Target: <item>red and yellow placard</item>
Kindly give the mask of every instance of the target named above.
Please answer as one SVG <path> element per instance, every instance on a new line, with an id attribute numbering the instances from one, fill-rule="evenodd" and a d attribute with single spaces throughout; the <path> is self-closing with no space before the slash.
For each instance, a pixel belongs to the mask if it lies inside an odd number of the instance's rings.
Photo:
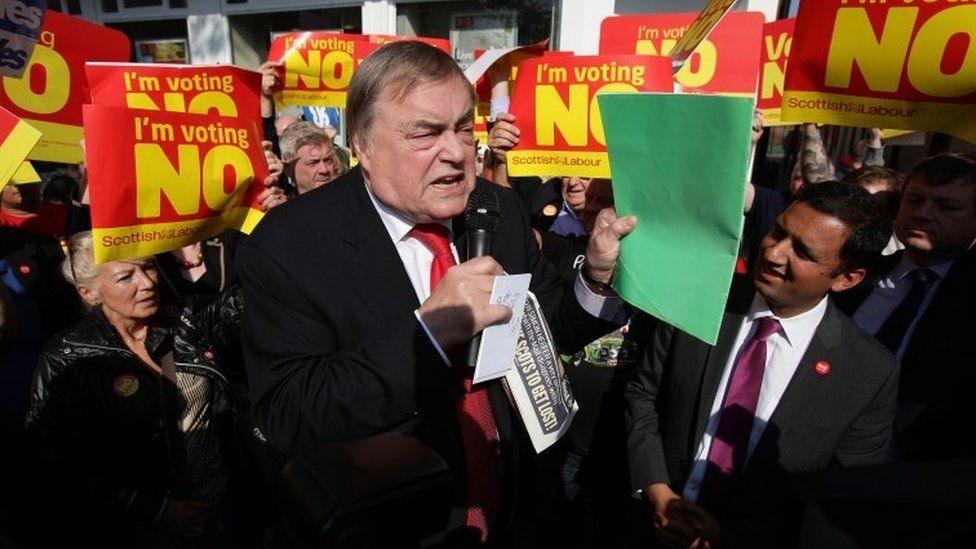
<path id="1" fill-rule="evenodd" d="M 280 63 L 282 89 L 276 96 L 277 105 L 319 106 L 345 108 L 347 91 L 355 69 L 367 56 L 378 48 L 379 44 L 371 43 L 363 35 L 351 35 L 320 32 L 304 32 L 280 35 L 272 42 L 268 59 L 273 62 Z"/>
<path id="2" fill-rule="evenodd" d="M 0 188 L 6 185 L 20 168 L 25 159 L 41 137 L 41 133 L 30 125 L 5 109 L 0 108 Z"/>
<path id="3" fill-rule="evenodd" d="M 486 73 L 480 77 L 474 85 L 479 101 L 475 111 L 474 134 L 480 143 L 487 143 L 488 135 L 488 123 L 491 113 L 491 91 L 492 85 Z M 525 60 L 543 55 L 546 51 L 546 43 L 541 43 L 536 45 L 520 48 L 506 55 L 500 62 L 504 62 L 510 66 L 509 83 L 509 94 L 513 92 L 519 65 Z M 475 60 L 479 59 L 488 50 L 474 50 Z M 566 52 L 559 52 L 569 56 L 573 54 Z"/>
<path id="4" fill-rule="evenodd" d="M 761 76 L 759 86 L 757 109 L 763 112 L 766 126 L 777 126 L 786 124 L 781 120 L 781 110 L 786 68 L 792 45 L 795 22 L 795 18 L 781 20 L 766 24 L 763 31 Z"/>
<path id="5" fill-rule="evenodd" d="M 256 199 L 268 174 L 266 161 L 260 146 L 261 129 L 252 119 L 87 105 L 83 111 L 95 257 L 97 262 L 146 256 L 175 249 L 217 234 L 227 227 L 249 232 L 261 217 Z"/>
<path id="6" fill-rule="evenodd" d="M 597 93 L 649 91 L 671 92 L 674 85 L 669 58 L 637 55 L 600 55 L 579 57 L 544 57 L 527 60 L 521 64 L 510 109 L 521 132 L 519 145 L 506 154 L 508 173 L 513 176 L 540 175 L 593 177 L 610 178 L 610 168 L 605 145 L 606 141 L 596 97 Z"/>
<path id="7" fill-rule="evenodd" d="M 760 12 L 729 13 L 701 43 L 698 49 L 674 76 L 680 91 L 754 96 L 760 67 L 759 62 L 761 39 L 764 17 Z M 601 26 L 600 54 L 634 53 L 645 55 L 669 55 L 688 30 L 698 14 L 692 13 L 675 14 L 614 16 L 604 19 Z"/>
<path id="8" fill-rule="evenodd" d="M 47 10 L 40 37 L 22 77 L 18 79 L 3 77 L 0 104 L 42 132 L 42 137 L 30 154 L 30 159 L 70 163 L 80 162 L 82 158 L 80 143 L 82 136 L 82 105 L 89 101 L 89 92 L 84 72 L 85 61 L 129 61 L 131 44 L 123 33 L 84 20 Z"/>
<path id="9" fill-rule="evenodd" d="M 784 94 L 783 119 L 790 122 L 817 122 L 852 126 L 945 132 L 976 142 L 976 2 L 948 0 L 929 0 L 868 3 L 850 0 L 824 0 L 801 3 Z"/>
<path id="10" fill-rule="evenodd" d="M 241 117 L 253 121 L 260 121 L 260 97 L 261 75 L 257 73 L 229 65 L 186 65 L 107 63 L 90 63 L 85 67 L 91 90 L 92 103 L 100 105 L 196 114 L 213 114 L 232 117 Z"/>

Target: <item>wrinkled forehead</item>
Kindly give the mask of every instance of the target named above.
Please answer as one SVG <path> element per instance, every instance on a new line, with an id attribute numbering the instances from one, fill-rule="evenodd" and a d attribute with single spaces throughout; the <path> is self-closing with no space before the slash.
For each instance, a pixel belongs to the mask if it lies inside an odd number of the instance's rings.
<path id="1" fill-rule="evenodd" d="M 923 174 L 918 173 L 913 175 L 906 181 L 905 188 L 905 192 L 915 192 L 922 193 L 933 196 L 946 197 L 957 197 L 962 198 L 972 196 L 976 193 L 976 176 L 970 177 L 963 176 L 943 184 L 932 184 L 931 180 Z"/>
<path id="2" fill-rule="evenodd" d="M 807 247 L 825 252 L 830 251 L 839 252 L 845 241 L 850 230 L 850 226 L 842 220 L 828 213 L 820 211 L 806 202 L 793 201 L 778 218 L 777 222 L 793 239 L 802 241 Z"/>
<path id="3" fill-rule="evenodd" d="M 449 119 L 461 115 L 474 117 L 475 97 L 471 86 L 465 79 L 451 75 L 440 79 L 411 79 L 410 86 L 403 82 L 382 92 L 377 101 L 377 106 L 384 110 L 386 115 L 392 115 L 401 119 L 424 118 L 440 118 Z M 459 112 L 453 112 L 455 104 Z"/>
<path id="4" fill-rule="evenodd" d="M 122 260 L 117 260 L 104 263 L 100 265 L 100 272 L 107 273 L 116 273 L 138 269 L 144 269 L 155 266 L 155 260 L 151 257 L 146 257 L 142 258 L 138 258 Z"/>
<path id="5" fill-rule="evenodd" d="M 333 152 L 333 144 L 329 141 L 324 140 L 305 144 L 300 147 L 296 152 L 296 155 L 304 159 L 320 158 L 324 156 L 330 156 Z"/>

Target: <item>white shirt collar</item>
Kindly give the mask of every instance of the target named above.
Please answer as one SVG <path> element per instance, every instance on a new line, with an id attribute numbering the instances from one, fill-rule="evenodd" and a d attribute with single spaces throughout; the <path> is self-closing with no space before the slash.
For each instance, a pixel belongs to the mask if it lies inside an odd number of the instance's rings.
<path id="1" fill-rule="evenodd" d="M 784 336 L 788 344 L 792 347 L 805 344 L 811 340 L 826 312 L 828 299 L 826 295 L 816 306 L 807 311 L 789 318 L 782 318 L 773 314 L 763 296 L 757 292 L 746 318 L 749 323 L 754 322 L 764 317 L 772 317 L 778 320 L 782 327 Z"/>
<path id="2" fill-rule="evenodd" d="M 369 182 L 364 180 L 366 191 L 391 239 L 394 242 L 400 242 L 406 239 L 409 233 L 417 223 L 400 213 L 379 201 L 372 192 Z M 451 220 L 440 222 L 444 226 L 450 231 L 452 230 Z"/>
<path id="3" fill-rule="evenodd" d="M 894 284 L 898 283 L 906 276 L 913 271 L 920 267 L 912 261 L 906 252 L 901 258 L 897 265 L 890 271 L 886 277 Z M 937 274 L 940 279 L 944 279 L 948 273 L 954 261 L 955 260 L 950 260 L 930 266 L 927 268 Z"/>

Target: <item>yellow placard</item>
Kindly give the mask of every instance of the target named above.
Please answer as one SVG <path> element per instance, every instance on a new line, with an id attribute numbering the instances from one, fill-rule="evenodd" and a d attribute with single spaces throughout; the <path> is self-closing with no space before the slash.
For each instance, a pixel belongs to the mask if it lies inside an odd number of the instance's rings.
<path id="1" fill-rule="evenodd" d="M 4 140 L 0 144 L 0 187 L 7 184 L 20 167 L 23 161 L 35 146 L 41 136 L 41 132 L 22 120 L 14 118 L 15 122 Z M 3 111 L 4 116 L 13 117 L 10 113 Z"/>
<path id="2" fill-rule="evenodd" d="M 10 183 L 16 185 L 37 183 L 41 182 L 41 178 L 30 162 L 24 160 L 11 178 Z"/>

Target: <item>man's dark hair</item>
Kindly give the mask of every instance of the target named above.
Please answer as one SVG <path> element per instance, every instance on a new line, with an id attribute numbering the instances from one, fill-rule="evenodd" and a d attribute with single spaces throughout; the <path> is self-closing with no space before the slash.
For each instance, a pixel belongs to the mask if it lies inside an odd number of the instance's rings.
<path id="1" fill-rule="evenodd" d="M 803 203 L 817 211 L 839 220 L 848 227 L 848 233 L 840 254 L 842 261 L 837 273 L 860 268 L 871 270 L 875 268 L 892 234 L 892 224 L 890 216 L 874 197 L 863 188 L 847 183 L 825 182 L 823 183 L 803 186 L 794 196 L 793 203 Z"/>
<path id="2" fill-rule="evenodd" d="M 968 151 L 944 152 L 927 158 L 918 163 L 911 171 L 908 176 L 909 181 L 917 177 L 923 180 L 925 185 L 939 186 L 957 183 L 968 185 L 976 185 L 976 152 Z"/>

